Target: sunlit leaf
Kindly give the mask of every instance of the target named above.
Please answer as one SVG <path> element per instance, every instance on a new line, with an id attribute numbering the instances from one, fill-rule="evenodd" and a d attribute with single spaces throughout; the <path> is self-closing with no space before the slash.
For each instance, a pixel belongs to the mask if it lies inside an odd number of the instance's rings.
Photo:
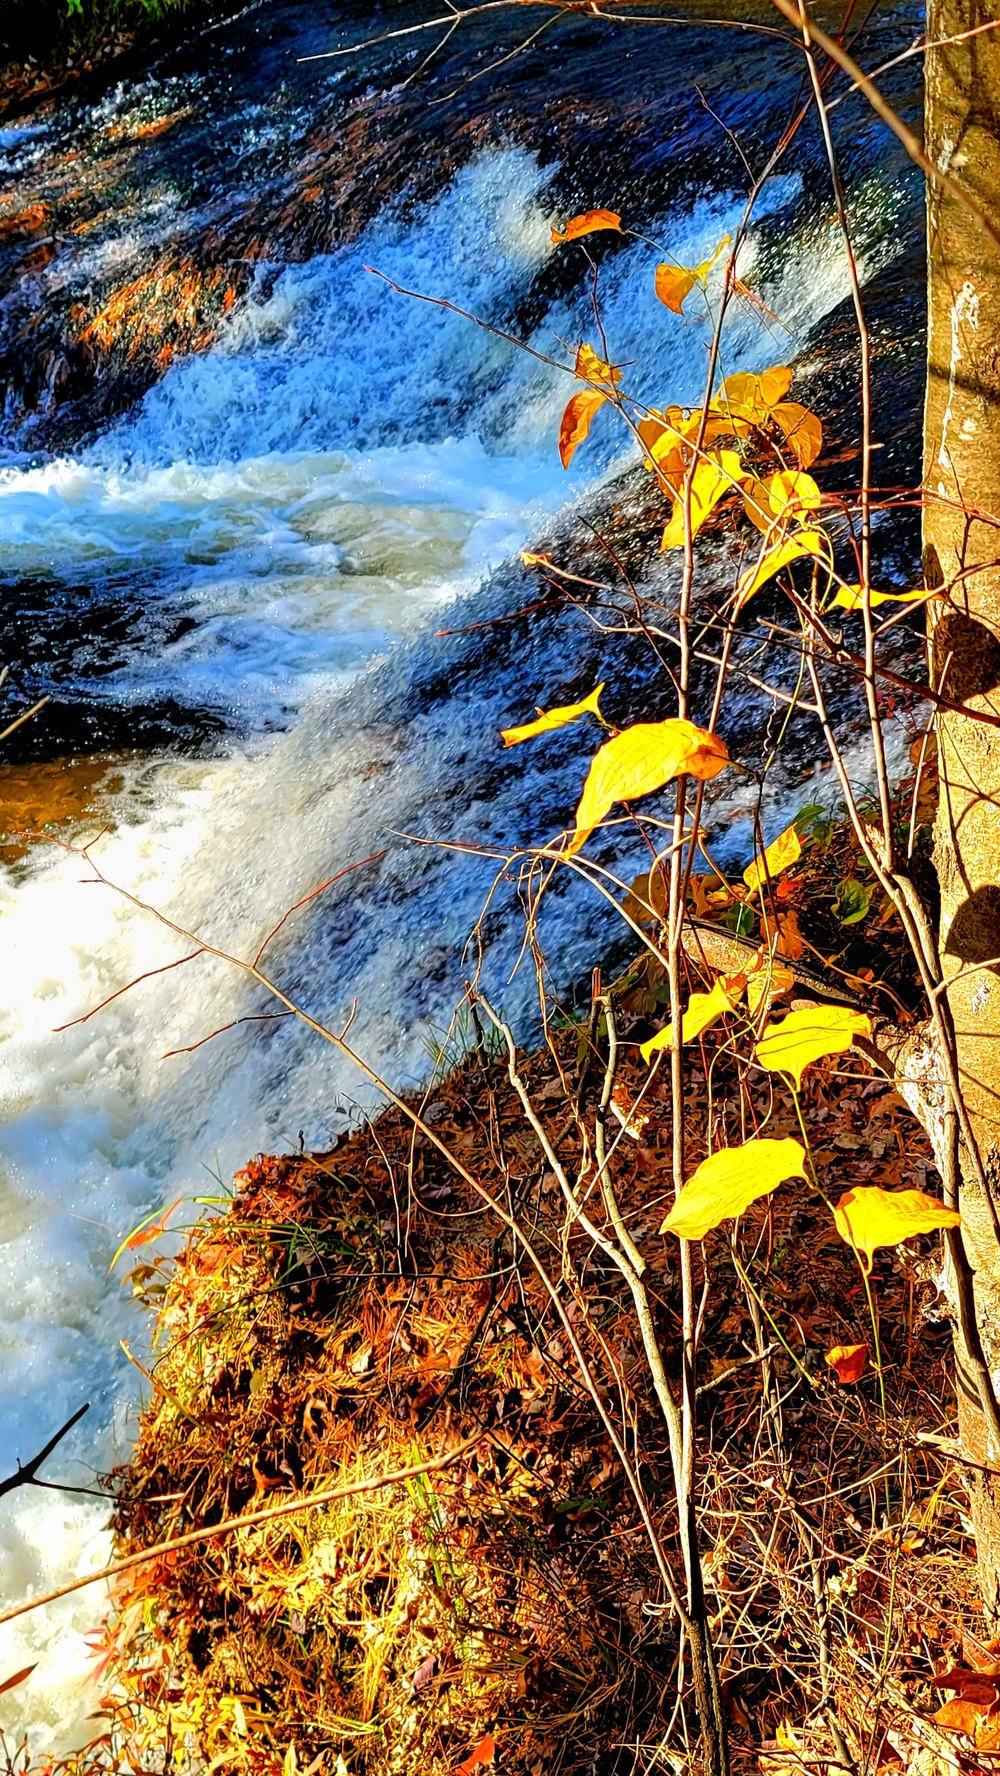
<path id="1" fill-rule="evenodd" d="M 603 681 L 587 697 L 572 705 L 556 707 L 548 711 L 539 710 L 537 718 L 525 724 L 501 731 L 501 736 L 506 746 L 511 746 L 538 735 L 552 731 L 573 722 L 584 714 L 591 713 L 600 718 L 599 697 L 604 687 Z"/>
<path id="2" fill-rule="evenodd" d="M 593 417 L 607 399 L 607 395 L 599 391 L 587 389 L 579 392 L 570 399 L 562 416 L 559 435 L 559 452 L 563 467 L 568 468 L 577 447 L 588 435 Z"/>
<path id="3" fill-rule="evenodd" d="M 553 566 L 551 554 L 522 550 L 519 555 L 522 563 L 527 566 Z"/>
<path id="4" fill-rule="evenodd" d="M 575 216 L 568 222 L 563 230 L 551 229 L 551 240 L 555 245 L 578 239 L 597 231 L 606 230 L 620 231 L 621 219 L 619 215 L 606 209 L 595 209 Z"/>
<path id="5" fill-rule="evenodd" d="M 717 397 L 717 403 L 744 418 L 763 420 L 782 399 L 791 384 L 793 373 L 789 367 L 776 366 L 758 375 L 751 372 L 738 372 L 724 379 L 722 396 Z"/>
<path id="6" fill-rule="evenodd" d="M 961 1225 L 959 1212 L 947 1208 L 938 1200 L 917 1189 L 888 1192 L 877 1186 L 857 1186 L 845 1192 L 834 1207 L 834 1221 L 841 1238 L 863 1256 L 865 1273 L 870 1272 L 876 1248 L 895 1246 L 919 1234 Z"/>
<path id="7" fill-rule="evenodd" d="M 985 1710 L 966 1700 L 952 1699 L 941 1706 L 930 1718 L 937 1724 L 962 1733 L 971 1738 L 975 1738 L 980 1719 Z"/>
<path id="8" fill-rule="evenodd" d="M 657 266 L 655 276 L 655 292 L 660 301 L 673 312 L 682 314 L 684 302 L 697 282 L 703 282 L 731 239 L 727 233 L 723 238 L 712 255 L 695 268 L 687 268 L 663 262 Z"/>
<path id="9" fill-rule="evenodd" d="M 776 404 L 771 410 L 771 416 L 784 434 L 787 445 L 796 457 L 801 468 L 806 469 L 816 460 L 822 448 L 823 434 L 821 422 L 812 412 L 800 404 L 792 402 Z"/>
<path id="10" fill-rule="evenodd" d="M 691 476 L 687 496 L 690 502 L 691 524 L 691 536 L 695 535 L 719 501 L 729 493 L 736 491 L 736 483 L 742 478 L 743 470 L 739 457 L 734 451 L 724 449 L 715 457 L 700 459 Z M 664 550 L 685 545 L 685 524 L 684 520 L 685 500 L 683 496 L 676 500 L 671 517 L 664 531 L 660 548 Z"/>
<path id="11" fill-rule="evenodd" d="M 763 585 L 792 562 L 809 556 L 822 560 L 828 553 L 829 545 L 825 533 L 817 530 L 800 530 L 766 550 L 754 567 L 746 570 L 740 578 L 737 589 L 737 607 L 741 610 Z"/>
<path id="12" fill-rule="evenodd" d="M 589 344 L 582 343 L 578 348 L 574 365 L 574 375 L 587 382 L 595 383 L 609 391 L 622 380 L 622 372 L 619 368 L 600 358 Z"/>
<path id="13" fill-rule="evenodd" d="M 743 879 L 750 892 L 760 889 L 766 881 L 774 879 L 797 862 L 802 853 L 802 845 L 799 833 L 794 824 L 777 836 L 765 850 L 762 858 L 757 858 L 744 870 Z"/>
<path id="14" fill-rule="evenodd" d="M 836 1373 L 839 1381 L 844 1385 L 857 1382 L 866 1369 L 868 1357 L 867 1345 L 863 1344 L 838 1345 L 830 1349 L 825 1355 L 825 1361 Z"/>
<path id="15" fill-rule="evenodd" d="M 679 717 L 660 722 L 636 724 L 606 742 L 593 759 L 577 810 L 575 829 L 570 839 L 569 852 L 577 851 L 616 802 L 632 800 L 655 791 L 684 772 L 705 781 L 713 778 L 730 762 L 726 746 L 719 737 Z"/>
<path id="16" fill-rule="evenodd" d="M 155 1212 L 139 1224 L 120 1245 L 116 1251 L 109 1267 L 109 1271 L 113 1269 L 119 1258 L 126 1250 L 134 1250 L 155 1239 L 166 1230 L 167 1220 L 185 1198 L 180 1198 L 159 1213 Z"/>
<path id="17" fill-rule="evenodd" d="M 718 976 L 710 991 L 692 993 L 682 1017 L 682 1044 L 686 1044 L 712 1025 L 721 1017 L 735 1008 L 746 986 L 746 975 Z M 670 1048 L 672 1044 L 673 1022 L 640 1046 L 640 1052 L 644 1061 L 649 1064 L 655 1052 Z"/>
<path id="18" fill-rule="evenodd" d="M 697 1240 L 725 1220 L 740 1215 L 754 1201 L 773 1192 L 781 1183 L 792 1177 L 805 1177 L 805 1151 L 795 1139 L 754 1138 L 736 1148 L 721 1149 L 702 1162 L 680 1193 L 673 1207 L 661 1225 L 660 1232 L 669 1231 L 682 1238 Z"/>
<path id="19" fill-rule="evenodd" d="M 456 1767 L 455 1776 L 474 1776 L 474 1772 L 481 1767 L 493 1761 L 496 1747 L 493 1736 L 488 1733 L 482 1739 L 466 1759 Z"/>
<path id="20" fill-rule="evenodd" d="M 802 471 L 788 471 L 782 470 L 769 477 L 766 484 L 770 507 L 775 516 L 779 518 L 819 510 L 822 503 L 822 496 L 819 488 L 813 477 Z"/>
<path id="21" fill-rule="evenodd" d="M 853 878 L 846 878 L 837 884 L 833 906 L 834 914 L 842 925 L 847 926 L 859 923 L 868 915 L 872 892 L 871 888 Z"/>
<path id="22" fill-rule="evenodd" d="M 871 1023 L 869 1017 L 848 1007 L 831 1005 L 810 1005 L 792 1011 L 779 1023 L 769 1025 L 757 1043 L 756 1056 L 759 1063 L 770 1071 L 788 1073 L 799 1090 L 804 1069 L 814 1061 L 847 1051 L 857 1035 L 871 1036 Z"/>
<path id="23" fill-rule="evenodd" d="M 767 949 L 761 948 L 747 972 L 747 1003 L 751 1016 L 755 1015 L 766 1002 L 768 1008 L 777 999 L 794 988 L 795 977 L 791 970 L 776 962 Z"/>
<path id="24" fill-rule="evenodd" d="M 901 604 L 918 603 L 943 596 L 939 592 L 925 588 L 919 588 L 913 591 L 902 594 L 882 593 L 869 588 L 869 607 L 874 608 L 888 602 L 893 602 Z M 856 583 L 839 588 L 831 604 L 852 613 L 864 608 L 864 589 Z"/>
<path id="25" fill-rule="evenodd" d="M 804 952 L 805 944 L 799 926 L 797 913 L 793 909 L 777 913 L 778 934 L 777 947 L 779 952 L 793 962 L 799 960 Z"/>

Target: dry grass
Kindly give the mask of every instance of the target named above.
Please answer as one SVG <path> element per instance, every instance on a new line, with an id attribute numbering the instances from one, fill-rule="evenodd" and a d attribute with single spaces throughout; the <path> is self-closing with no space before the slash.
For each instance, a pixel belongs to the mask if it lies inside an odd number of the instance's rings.
<path id="1" fill-rule="evenodd" d="M 99 1687 L 109 1732 L 81 1762 L 145 1769 L 199 1765 L 218 1770 L 444 1776 L 491 1732 L 505 1771 L 625 1773 L 692 1766 L 685 1663 L 639 1515 L 541 1285 L 505 1229 L 400 1112 L 390 1111 L 325 1154 L 258 1160 L 240 1175 L 230 1211 L 197 1226 L 176 1262 L 139 1265 L 134 1286 L 158 1307 L 155 1383 L 132 1462 L 114 1477 L 119 1546 L 132 1550 L 249 1508 L 432 1458 L 481 1428 L 484 1440 L 452 1470 L 277 1521 L 153 1562 L 122 1579 Z M 842 1388 L 822 1359 L 832 1344 L 874 1342 L 861 1278 L 818 1196 L 789 1187 L 703 1246 L 701 1512 L 708 1590 L 737 1762 L 779 1772 L 846 1763 L 859 1772 L 948 1752 L 930 1679 L 947 1648 L 975 1644 L 977 1613 L 958 1469 L 917 1433 L 948 1434 L 948 1335 L 921 1311 L 931 1296 L 917 1249 L 882 1255 L 874 1277 L 886 1414 L 875 1374 Z M 525 1223 L 561 1283 L 573 1326 L 637 1459 L 658 1532 L 680 1577 L 665 1435 L 653 1403 L 630 1305 L 618 1275 L 564 1219 L 562 1200 L 500 1064 L 477 1052 L 431 1092 L 423 1114 L 460 1157 Z M 854 1183 L 924 1182 L 931 1160 L 902 1103 L 852 1057 L 835 1078 L 817 1068 L 807 1094 L 820 1178 L 835 1194 Z M 641 1139 L 618 1149 L 616 1188 L 651 1269 L 662 1343 L 674 1371 L 679 1321 L 675 1246 L 654 1232 L 670 1195 L 666 1087 L 653 1086 Z M 749 1107 L 778 1134 L 792 1131 L 792 1105 L 706 1048 L 713 1092 L 696 1068 L 690 1080 L 693 1157 Z M 550 1055 L 523 1062 L 533 1099 L 568 1160 L 578 1136 Z M 619 985 L 621 1015 L 642 1031 L 658 986 L 645 964 Z M 570 1027 L 555 1045 L 573 1085 L 586 1042 Z M 620 1085 L 634 1095 L 637 1075 L 626 1061 Z"/>

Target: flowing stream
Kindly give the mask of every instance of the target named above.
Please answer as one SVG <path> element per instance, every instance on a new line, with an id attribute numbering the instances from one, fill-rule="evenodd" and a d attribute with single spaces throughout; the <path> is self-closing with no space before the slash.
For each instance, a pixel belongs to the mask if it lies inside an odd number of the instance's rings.
<path id="1" fill-rule="evenodd" d="M 554 448 L 567 376 L 452 313 L 397 294 L 368 269 L 477 313 L 556 359 L 593 330 L 588 262 L 578 248 L 554 248 L 549 229 L 576 208 L 612 204 L 683 263 L 698 264 L 740 220 L 745 178 L 698 85 L 759 159 L 788 116 L 799 74 L 760 38 L 721 41 L 709 30 L 635 39 L 579 22 L 491 74 L 513 30 L 456 41 L 410 86 L 432 41 L 421 37 L 332 63 L 297 59 L 421 17 L 411 4 L 332 14 L 274 0 L 211 30 L 109 88 L 51 103 L 0 138 L 0 337 L 6 414 L 0 475 L 0 558 L 11 713 L 47 692 L 53 702 L 9 741 L 0 775 L 4 829 L 49 823 L 50 841 L 8 844 L 0 877 L 0 1239 L 0 1418 L 5 1469 L 30 1456 L 85 1398 L 92 1411 L 46 1470 L 83 1486 L 128 1451 L 140 1386 L 118 1340 L 141 1352 L 147 1331 L 107 1267 L 123 1236 L 160 1204 L 216 1196 L 254 1151 L 322 1145 L 373 1098 L 335 1053 L 290 1021 L 263 1021 L 269 1003 L 235 969 L 204 959 L 155 974 L 194 946 L 134 901 L 223 948 L 250 954 L 287 907 L 347 865 L 383 853 L 290 918 L 269 954 L 274 975 L 318 1017 L 338 1024 L 356 1007 L 353 1042 L 394 1086 L 425 1079 L 468 970 L 462 950 L 492 881 L 489 863 L 414 839 L 518 844 L 556 834 L 570 818 L 592 734 L 504 754 L 497 729 L 604 679 L 618 720 L 648 710 L 649 665 L 634 646 L 569 612 L 516 615 L 545 592 L 517 561 L 521 547 L 584 536 L 587 520 L 612 508 L 632 455 L 603 413 L 567 475 Z M 782 323 L 745 304 L 727 340 L 728 368 L 799 359 L 833 438 L 850 435 L 848 279 L 815 142 L 802 140 L 765 188 L 740 273 Z M 883 138 L 844 107 L 844 151 L 880 362 L 895 399 L 885 461 L 911 449 L 920 322 L 913 254 L 919 193 Z M 0 1675 L 37 1663 L 0 1715 L 41 1753 L 80 1740 L 94 1696 L 82 1632 L 100 1621 L 104 1598 L 96 1588 L 2 1630 Z M 637 362 L 652 399 L 694 400 L 705 368 L 706 324 L 668 314 L 652 294 L 653 242 L 599 240 L 601 314 L 616 361 Z M 20 1490 L 0 1504 L 0 1597 L 14 1599 L 101 1562 L 107 1508 L 90 1497 Z M 554 980 L 568 993 L 615 939 L 606 910 L 572 884 L 553 891 L 544 935 Z M 519 942 L 516 897 L 506 886 L 482 928 L 487 980 L 528 1031 L 530 984 L 509 977 Z M 711 806 L 721 855 L 746 860 L 752 791 L 742 782 Z M 769 794 L 767 819 L 825 793 L 807 752 Z M 752 755 L 768 714 L 748 697 L 731 711 L 730 746 Z M 93 857 L 133 899 L 94 883 L 74 850 L 107 826 Z M 907 42 L 908 16 L 897 14 L 878 45 Z M 138 976 L 150 976 L 84 1023 L 77 1020 Z"/>

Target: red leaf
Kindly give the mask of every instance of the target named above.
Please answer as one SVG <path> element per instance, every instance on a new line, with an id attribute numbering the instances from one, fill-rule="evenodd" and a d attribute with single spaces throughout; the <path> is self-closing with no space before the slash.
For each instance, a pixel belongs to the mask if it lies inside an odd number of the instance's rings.
<path id="1" fill-rule="evenodd" d="M 837 1345 L 827 1352 L 825 1360 L 830 1367 L 834 1369 L 840 1382 L 846 1384 L 857 1382 L 866 1369 L 868 1356 L 867 1346 L 863 1344 L 856 1345 Z"/>
<path id="2" fill-rule="evenodd" d="M 457 1768 L 455 1776 L 473 1776 L 476 1769 L 491 1762 L 495 1753 L 495 1742 L 492 1734 L 486 1734 L 468 1757 Z"/>
<path id="3" fill-rule="evenodd" d="M 36 1667 L 34 1663 L 20 1670 L 0 1684 L 0 1694 L 7 1692 L 28 1678 Z"/>

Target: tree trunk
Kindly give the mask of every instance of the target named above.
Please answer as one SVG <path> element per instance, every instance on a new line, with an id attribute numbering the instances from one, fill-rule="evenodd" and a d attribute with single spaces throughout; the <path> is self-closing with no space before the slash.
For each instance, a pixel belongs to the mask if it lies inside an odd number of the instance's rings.
<path id="1" fill-rule="evenodd" d="M 1000 715 L 1000 307 L 1000 249 L 955 196 L 938 185 L 928 190 L 928 371 L 924 442 L 924 555 L 926 582 L 947 587 L 951 603 L 929 613 L 932 671 L 948 698 Z M 1000 1380 L 1000 1059 L 1000 730 L 948 713 L 937 721 L 941 790 L 936 832 L 936 862 L 941 892 L 940 945 L 942 973 L 953 980 L 948 996 L 965 1107 L 981 1166 L 966 1138 L 957 1141 L 964 1245 L 974 1276 L 976 1318 L 995 1390 Z M 989 30 L 927 52 L 925 144 L 931 160 L 967 190 L 995 223 L 1000 220 L 1000 32 Z M 984 1602 L 992 1620 L 1000 1619 L 1000 1499 L 990 1478 L 973 1474 L 972 1503 Z M 960 1338 L 956 1339 L 961 1437 L 970 1459 L 1000 1467 L 1000 1448 L 988 1431 Z M 929 0 L 926 40 L 939 44 L 988 23 L 995 10 L 981 0 Z"/>

